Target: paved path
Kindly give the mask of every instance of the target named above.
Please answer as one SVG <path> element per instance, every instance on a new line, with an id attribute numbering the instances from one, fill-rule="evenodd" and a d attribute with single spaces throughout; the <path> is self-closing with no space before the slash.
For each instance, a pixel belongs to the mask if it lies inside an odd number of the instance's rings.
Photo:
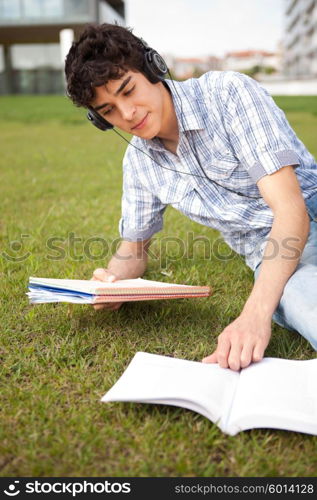
<path id="1" fill-rule="evenodd" d="M 317 98 L 317 79 L 311 80 L 301 80 L 279 81 L 263 81 L 259 80 L 260 85 L 269 91 L 271 95 L 316 95 Z"/>

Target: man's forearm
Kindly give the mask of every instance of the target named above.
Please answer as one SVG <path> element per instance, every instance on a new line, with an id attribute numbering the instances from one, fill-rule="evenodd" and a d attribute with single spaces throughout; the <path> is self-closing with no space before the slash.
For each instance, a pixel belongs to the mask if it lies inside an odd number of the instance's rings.
<path id="1" fill-rule="evenodd" d="M 131 279 L 141 277 L 146 270 L 148 257 L 147 250 L 150 244 L 150 240 L 148 240 L 137 242 L 130 242 L 123 240 L 121 243 L 119 248 L 108 263 L 107 269 L 115 275 L 117 279 Z"/>
<path id="2" fill-rule="evenodd" d="M 309 218 L 304 208 L 293 212 L 284 211 L 280 213 L 275 214 L 274 221 L 265 250 L 258 279 L 255 283 L 252 291 L 244 307 L 244 312 L 248 312 L 257 313 L 263 317 L 272 317 L 283 293 L 284 288 L 288 280 L 296 269 L 309 232 Z"/>

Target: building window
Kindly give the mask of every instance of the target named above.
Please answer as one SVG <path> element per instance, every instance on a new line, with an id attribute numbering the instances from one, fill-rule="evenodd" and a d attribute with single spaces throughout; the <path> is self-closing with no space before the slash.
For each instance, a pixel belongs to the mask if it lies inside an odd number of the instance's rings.
<path id="1" fill-rule="evenodd" d="M 47 0 L 44 2 L 42 2 L 43 4 L 44 15 L 47 17 L 59 17 L 63 16 L 63 4 L 62 0 Z"/>
<path id="2" fill-rule="evenodd" d="M 23 0 L 23 10 L 25 18 L 32 18 L 63 17 L 63 0 Z"/>
<path id="3" fill-rule="evenodd" d="M 20 0 L 0 0 L 0 18 L 3 19 L 15 19 L 20 17 L 21 15 L 20 4 Z"/>
<path id="4" fill-rule="evenodd" d="M 65 0 L 65 14 L 69 16 L 76 15 L 85 15 L 89 13 L 89 2 L 86 0 Z"/>

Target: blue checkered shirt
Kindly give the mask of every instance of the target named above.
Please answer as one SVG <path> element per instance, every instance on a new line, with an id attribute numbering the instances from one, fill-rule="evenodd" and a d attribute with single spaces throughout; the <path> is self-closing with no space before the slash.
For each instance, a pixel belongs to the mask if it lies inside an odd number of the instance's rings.
<path id="1" fill-rule="evenodd" d="M 120 234 L 123 239 L 134 241 L 148 239 L 163 228 L 163 215 L 167 205 L 171 205 L 194 221 L 220 231 L 227 244 L 236 252 L 245 256 L 247 264 L 254 270 L 261 259 L 265 245 L 265 239 L 270 231 L 273 221 L 273 213 L 262 197 L 257 186 L 257 181 L 264 176 L 272 174 L 284 166 L 293 165 L 306 200 L 317 191 L 317 163 L 290 126 L 283 111 L 279 109 L 270 96 L 256 81 L 246 75 L 231 71 L 211 71 L 199 78 L 181 82 L 165 80 L 171 92 L 179 127 L 179 143 L 176 155 L 165 149 L 160 139 L 144 140 L 135 136 L 131 142 L 150 156 L 128 146 L 123 163 L 123 182 L 122 215 L 119 226 Z"/>

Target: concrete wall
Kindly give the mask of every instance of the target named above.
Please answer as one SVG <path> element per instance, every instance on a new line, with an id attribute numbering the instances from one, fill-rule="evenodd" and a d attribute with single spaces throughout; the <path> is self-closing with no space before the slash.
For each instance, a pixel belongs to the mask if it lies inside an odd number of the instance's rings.
<path id="1" fill-rule="evenodd" d="M 275 81 L 259 81 L 261 86 L 268 90 L 271 95 L 316 95 L 317 100 L 317 78 L 315 79 L 303 80 L 299 80 Z"/>

